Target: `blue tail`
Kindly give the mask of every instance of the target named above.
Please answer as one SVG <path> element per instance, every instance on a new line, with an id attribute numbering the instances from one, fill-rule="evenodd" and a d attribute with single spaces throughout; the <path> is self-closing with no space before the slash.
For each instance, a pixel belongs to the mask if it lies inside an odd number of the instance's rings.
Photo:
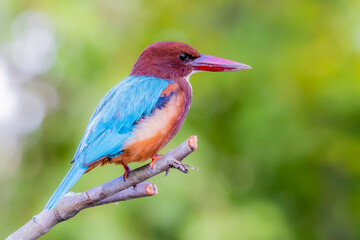
<path id="1" fill-rule="evenodd" d="M 44 208 L 50 210 L 54 208 L 63 197 L 72 187 L 80 178 L 85 172 L 87 170 L 88 166 L 82 166 L 82 162 L 81 164 L 79 160 L 77 164 L 76 161 L 69 171 L 56 190 L 53 194 Z"/>

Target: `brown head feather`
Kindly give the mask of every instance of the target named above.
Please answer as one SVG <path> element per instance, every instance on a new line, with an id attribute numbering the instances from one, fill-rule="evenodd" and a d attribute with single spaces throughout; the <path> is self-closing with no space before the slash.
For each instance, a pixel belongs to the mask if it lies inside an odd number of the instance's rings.
<path id="1" fill-rule="evenodd" d="M 192 67 L 189 63 L 202 55 L 194 48 L 184 43 L 173 41 L 163 41 L 154 43 L 145 48 L 135 63 L 130 75 L 137 76 L 150 76 L 165 79 L 173 79 L 173 80 L 185 77 L 192 72 Z M 180 56 L 184 54 L 188 58 L 184 61 L 180 59 Z"/>

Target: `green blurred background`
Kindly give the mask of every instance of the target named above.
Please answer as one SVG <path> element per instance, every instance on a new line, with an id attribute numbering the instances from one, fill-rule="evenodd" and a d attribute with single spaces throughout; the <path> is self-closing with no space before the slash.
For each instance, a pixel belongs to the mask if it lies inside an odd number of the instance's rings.
<path id="1" fill-rule="evenodd" d="M 360 239 L 360 1 L 283 0 L 175 1 L 133 1 L 97 0 L 88 1 L 0 0 L 0 239 L 4 238 L 39 213 L 70 167 L 70 162 L 91 115 L 103 95 L 119 81 L 128 75 L 134 62 L 144 47 L 156 41 L 175 40 L 188 43 L 203 53 L 242 62 L 252 66 L 252 70 L 229 73 L 199 73 L 192 76 L 193 103 L 185 123 L 179 133 L 161 152 L 165 153 L 191 135 L 198 135 L 199 149 L 185 160 L 200 169 L 187 175 L 172 170 L 168 177 L 158 176 L 153 179 L 159 189 L 158 196 L 133 200 L 83 211 L 74 218 L 58 225 L 42 238 L 49 239 L 242 239 L 250 240 L 335 239 Z M 122 167 L 109 165 L 95 170 L 83 176 L 72 191 L 83 191 L 123 174 Z M 134 169 L 142 164 L 131 164 Z"/>

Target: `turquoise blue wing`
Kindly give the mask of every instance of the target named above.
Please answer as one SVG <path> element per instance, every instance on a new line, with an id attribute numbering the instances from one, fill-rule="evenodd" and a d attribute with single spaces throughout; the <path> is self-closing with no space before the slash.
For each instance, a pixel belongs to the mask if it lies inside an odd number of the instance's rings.
<path id="1" fill-rule="evenodd" d="M 140 77 L 130 76 L 122 81 L 107 93 L 99 104 L 89 122 L 87 128 L 75 154 L 73 161 L 81 161 L 84 167 L 104 157 L 116 155 L 121 152 L 123 144 L 127 138 L 131 136 L 134 125 L 142 116 L 149 115 L 157 103 L 163 90 L 167 87 L 170 81 L 153 77 L 139 76 Z"/>
<path id="2" fill-rule="evenodd" d="M 170 81 L 156 78 L 143 76 L 139 77 L 129 76 L 118 84 L 106 94 L 96 109 L 88 124 L 84 135 L 78 147 L 73 160 L 75 163 L 67 174 L 46 205 L 44 209 L 53 209 L 63 197 L 87 170 L 89 165 L 102 157 L 115 155 L 121 152 L 124 141 L 132 134 L 132 130 L 137 121 L 144 115 L 150 115 L 154 107 L 161 107 L 165 99 L 161 95 L 162 91 L 167 87 Z"/>

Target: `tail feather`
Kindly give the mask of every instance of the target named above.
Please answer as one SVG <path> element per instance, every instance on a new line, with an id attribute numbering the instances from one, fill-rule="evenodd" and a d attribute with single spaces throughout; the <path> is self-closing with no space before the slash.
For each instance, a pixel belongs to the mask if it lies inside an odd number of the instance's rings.
<path id="1" fill-rule="evenodd" d="M 75 163 L 71 168 L 60 184 L 51 197 L 44 208 L 50 210 L 54 208 L 59 202 L 63 197 L 72 187 L 80 178 L 85 172 L 87 170 L 88 166 L 83 167 L 81 163 L 76 163 L 75 161 Z"/>

